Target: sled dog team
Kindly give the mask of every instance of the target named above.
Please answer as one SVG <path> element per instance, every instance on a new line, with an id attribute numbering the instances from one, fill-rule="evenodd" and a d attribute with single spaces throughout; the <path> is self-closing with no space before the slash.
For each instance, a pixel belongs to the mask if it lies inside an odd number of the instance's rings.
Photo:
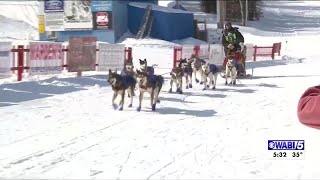
<path id="1" fill-rule="evenodd" d="M 139 103 L 137 108 L 137 112 L 141 110 L 142 103 L 145 91 L 150 94 L 150 104 L 153 112 L 156 110 L 156 104 L 160 102 L 159 97 L 164 81 L 163 75 L 154 75 L 154 66 L 148 66 L 146 58 L 143 60 L 139 59 L 140 67 L 135 71 L 132 63 L 127 63 L 119 75 L 117 71 L 113 72 L 109 69 L 108 81 L 111 86 L 113 91 L 112 104 L 114 109 L 118 109 L 115 100 L 119 94 L 121 97 L 119 110 L 123 110 L 125 94 L 126 90 L 131 101 L 128 107 L 132 107 L 133 101 L 133 96 L 135 96 L 135 89 L 138 84 L 139 93 Z M 221 73 L 219 67 L 214 64 L 210 64 L 203 60 L 193 55 L 188 59 L 181 59 L 177 67 L 172 69 L 170 73 L 170 86 L 169 93 L 172 93 L 172 87 L 174 83 L 176 87 L 176 92 L 183 94 L 183 78 L 185 78 L 186 86 L 185 84 L 185 89 L 192 88 L 192 78 L 194 75 L 195 82 L 198 83 L 203 84 L 203 90 L 212 87 L 212 89 L 216 89 L 216 83 L 219 73 Z M 231 81 L 229 84 L 236 84 L 237 73 L 236 68 L 232 59 L 229 59 L 226 64 L 225 80 L 225 84 L 228 85 L 228 78 L 230 75 Z M 197 79 L 197 74 L 201 75 L 201 80 Z"/>

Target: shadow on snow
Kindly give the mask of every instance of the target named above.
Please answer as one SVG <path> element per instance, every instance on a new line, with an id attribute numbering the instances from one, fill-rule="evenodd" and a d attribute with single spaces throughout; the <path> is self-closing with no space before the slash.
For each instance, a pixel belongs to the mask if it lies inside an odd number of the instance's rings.
<path id="1" fill-rule="evenodd" d="M 156 110 L 157 113 L 162 114 L 179 114 L 188 116 L 201 117 L 209 117 L 214 116 L 217 112 L 213 110 L 209 109 L 203 110 L 191 110 L 186 108 L 182 109 L 173 107 L 161 107 Z"/>
<path id="2" fill-rule="evenodd" d="M 60 78 L 54 77 L 44 80 L 37 81 L 21 82 L 10 84 L 4 84 L 0 85 L 0 107 L 14 105 L 18 104 L 21 102 L 27 101 L 44 98 L 60 94 L 64 94 L 83 90 L 87 90 L 87 87 L 93 86 L 97 85 L 101 87 L 108 86 L 107 79 L 107 75 L 95 75 L 91 76 L 87 76 L 66 78 Z"/>

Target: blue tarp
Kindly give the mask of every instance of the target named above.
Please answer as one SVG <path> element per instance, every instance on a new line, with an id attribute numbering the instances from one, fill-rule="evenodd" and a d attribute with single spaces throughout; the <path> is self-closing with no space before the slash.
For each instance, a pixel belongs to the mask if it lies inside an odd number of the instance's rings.
<path id="1" fill-rule="evenodd" d="M 153 25 L 151 31 L 151 37 L 168 41 L 183 39 L 190 37 L 193 37 L 194 29 L 193 22 L 194 18 L 193 14 L 188 12 L 185 13 L 181 12 L 175 13 L 173 9 L 169 8 L 168 12 L 158 10 L 154 6 L 151 14 L 154 18 Z M 137 34 L 141 22 L 145 11 L 145 7 L 139 7 L 133 6 L 129 4 L 128 7 L 128 28 L 132 34 Z M 165 7 L 161 7 L 162 10 Z"/>

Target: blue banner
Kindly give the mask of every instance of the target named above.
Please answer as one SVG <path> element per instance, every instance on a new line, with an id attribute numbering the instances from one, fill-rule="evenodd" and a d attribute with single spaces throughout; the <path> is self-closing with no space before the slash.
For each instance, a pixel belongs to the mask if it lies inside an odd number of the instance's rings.
<path id="1" fill-rule="evenodd" d="M 108 11 L 112 11 L 112 1 L 110 0 L 91 0 L 91 11 L 93 12 Z"/>
<path id="2" fill-rule="evenodd" d="M 64 10 L 64 1 L 62 0 L 44 0 L 44 8 L 45 12 L 63 12 Z"/>

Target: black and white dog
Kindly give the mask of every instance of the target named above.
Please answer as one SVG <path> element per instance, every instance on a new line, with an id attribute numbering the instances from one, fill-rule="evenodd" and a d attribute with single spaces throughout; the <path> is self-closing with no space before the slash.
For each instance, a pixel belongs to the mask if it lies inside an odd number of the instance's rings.
<path id="1" fill-rule="evenodd" d="M 212 89 L 215 89 L 216 87 L 217 78 L 220 72 L 220 71 L 219 67 L 214 64 L 210 64 L 206 62 L 202 62 L 202 68 L 204 80 L 204 86 L 203 90 L 205 90 L 211 86 L 212 86 Z M 209 78 L 209 85 L 207 85 L 207 81 Z"/>
<path id="2" fill-rule="evenodd" d="M 203 65 L 201 65 L 204 61 L 204 60 L 199 58 L 194 55 L 193 54 L 189 60 L 188 58 L 188 63 L 191 63 L 192 71 L 192 73 L 194 76 L 196 83 L 199 83 L 199 79 L 197 78 L 197 74 L 198 72 L 201 76 L 200 84 L 203 84 L 204 79 L 203 74 L 202 68 L 201 66 Z M 189 86 L 191 89 L 192 87 L 192 80 L 189 82 L 191 82 L 191 88 L 190 85 Z"/>
<path id="3" fill-rule="evenodd" d="M 147 61 L 146 59 L 143 60 L 139 59 L 140 69 L 141 72 L 146 72 L 150 75 L 154 75 L 154 67 L 152 66 L 148 66 Z"/>
<path id="4" fill-rule="evenodd" d="M 192 74 L 193 72 L 191 62 L 189 64 L 186 58 L 182 59 L 181 59 L 178 65 L 178 67 L 182 69 L 183 73 L 183 77 L 185 77 L 186 83 L 186 89 L 191 88 L 192 88 Z"/>
<path id="5" fill-rule="evenodd" d="M 122 70 L 120 74 L 122 76 L 132 76 L 135 80 L 136 78 L 136 72 L 134 71 L 134 67 L 132 62 L 127 62 L 125 65 L 125 66 Z M 129 91 L 131 91 L 130 88 L 128 92 L 128 98 L 129 96 L 130 98 L 131 92 L 130 93 Z M 134 90 L 132 95 L 135 96 Z"/>
<path id="6" fill-rule="evenodd" d="M 225 76 L 225 83 L 227 86 L 228 82 L 228 78 L 230 75 L 231 80 L 230 84 L 236 85 L 237 73 L 236 64 L 235 59 L 228 58 L 227 61 L 225 71 L 226 71 Z"/>
<path id="7" fill-rule="evenodd" d="M 120 107 L 119 110 L 123 110 L 125 92 L 127 89 L 131 99 L 129 106 L 130 107 L 132 107 L 134 90 L 137 82 L 136 81 L 133 77 L 129 75 L 125 75 L 121 76 L 120 74 L 117 74 L 117 71 L 113 72 L 109 69 L 108 81 L 110 84 L 114 93 L 113 95 L 112 102 L 114 109 L 117 109 L 117 105 L 114 102 L 118 95 L 119 93 L 121 96 L 121 100 L 119 104 Z"/>
<path id="8" fill-rule="evenodd" d="M 160 75 L 150 75 L 146 72 L 144 72 L 137 70 L 137 81 L 139 88 L 140 93 L 139 98 L 139 106 L 137 107 L 137 111 L 141 111 L 141 107 L 143 99 L 143 96 L 145 92 L 148 92 L 150 95 L 152 111 L 155 111 L 156 109 L 156 103 L 159 102 L 160 102 L 159 97 L 160 92 L 164 82 L 164 78 Z"/>
<path id="9" fill-rule="evenodd" d="M 134 66 L 132 62 L 127 62 L 125 65 L 125 66 L 122 70 L 120 75 L 123 75 L 121 76 L 126 75 L 130 75 L 134 77 L 136 76 L 136 72 L 134 70 Z"/>

